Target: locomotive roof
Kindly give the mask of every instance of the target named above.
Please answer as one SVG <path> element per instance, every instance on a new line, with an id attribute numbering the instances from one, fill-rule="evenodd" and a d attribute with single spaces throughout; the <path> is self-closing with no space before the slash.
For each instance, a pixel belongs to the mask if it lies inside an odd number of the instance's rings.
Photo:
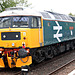
<path id="1" fill-rule="evenodd" d="M 40 13 L 42 14 L 44 19 L 49 19 L 58 20 L 69 21 L 73 21 L 73 20 L 70 16 L 63 14 L 61 14 L 53 12 L 48 11 L 44 11 Z"/>
<path id="2" fill-rule="evenodd" d="M 15 15 L 13 16 L 22 15 L 26 15 L 30 16 L 28 15 L 37 16 L 41 16 L 41 14 L 37 11 L 36 11 L 33 9 L 25 7 L 9 7 L 11 8 L 6 8 L 6 10 L 1 13 L 0 12 L 0 16 L 9 16 L 13 15 L 11 16 Z"/>
<path id="3" fill-rule="evenodd" d="M 3 16 L 17 16 L 21 15 L 34 16 L 42 16 L 43 18 L 43 19 L 56 20 L 70 21 L 73 21 L 73 18 L 68 16 L 64 14 L 54 13 L 56 12 L 45 11 L 39 12 L 33 9 L 26 7 L 9 7 L 11 8 L 6 8 L 6 10 L 4 12 L 0 13 L 1 18 Z"/>

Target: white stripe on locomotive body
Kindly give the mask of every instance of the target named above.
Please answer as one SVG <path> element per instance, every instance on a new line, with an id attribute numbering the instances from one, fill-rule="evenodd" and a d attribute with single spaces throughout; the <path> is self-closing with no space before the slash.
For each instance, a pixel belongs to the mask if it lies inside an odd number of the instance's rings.
<path id="1" fill-rule="evenodd" d="M 57 32 L 58 33 L 54 34 L 54 38 L 57 38 L 57 39 L 60 43 L 61 41 L 59 38 L 60 36 L 61 38 L 63 34 L 61 32 L 59 35 L 59 31 L 62 30 L 62 25 L 61 27 L 57 21 L 55 21 L 55 22 L 57 26 L 53 26 L 53 30 L 57 30 Z"/>
<path id="2" fill-rule="evenodd" d="M 73 31 L 71 29 L 71 35 L 73 35 Z"/>

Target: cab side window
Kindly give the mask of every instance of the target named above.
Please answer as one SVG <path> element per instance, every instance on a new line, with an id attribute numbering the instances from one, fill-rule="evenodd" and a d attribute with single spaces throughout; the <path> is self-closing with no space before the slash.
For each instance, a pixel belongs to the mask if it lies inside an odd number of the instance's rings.
<path id="1" fill-rule="evenodd" d="M 42 27 L 41 24 L 41 18 L 38 18 L 38 22 L 39 26 L 37 27 Z"/>
<path id="2" fill-rule="evenodd" d="M 32 20 L 32 27 L 38 27 L 38 23 L 36 22 L 38 22 L 36 17 L 33 17 Z"/>

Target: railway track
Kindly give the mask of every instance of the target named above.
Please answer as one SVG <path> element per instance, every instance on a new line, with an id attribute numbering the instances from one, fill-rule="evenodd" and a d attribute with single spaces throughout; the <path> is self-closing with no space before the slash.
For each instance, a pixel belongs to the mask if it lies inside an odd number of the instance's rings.
<path id="1" fill-rule="evenodd" d="M 75 61 L 75 59 L 73 59 L 71 60 L 65 64 L 59 67 L 53 71 L 48 74 L 48 75 L 52 75 L 64 67 L 70 64 Z M 13 75 L 22 75 L 21 72 L 21 71 L 18 72 Z M 26 75 L 25 72 L 24 75 Z M 33 69 L 34 69 L 34 68 L 33 67 Z"/>
<path id="2" fill-rule="evenodd" d="M 0 69 L 0 75 L 13 75 L 19 71 L 20 71 L 20 68 L 11 68 L 11 69 L 7 67 L 3 69 Z"/>
<path id="3" fill-rule="evenodd" d="M 21 71 L 20 71 L 16 73 L 13 74 L 16 75 L 21 75 Z"/>
<path id="4" fill-rule="evenodd" d="M 51 75 L 60 69 L 75 61 L 75 50 L 71 51 L 70 51 L 62 54 L 53 58 L 54 59 L 48 60 L 39 64 L 34 67 L 31 68 L 32 71 L 27 75 L 50 75 Z M 73 58 L 73 56 L 74 56 L 74 57 Z M 64 60 L 65 60 L 65 61 L 64 62 Z M 49 66 L 50 66 L 50 67 L 49 68 Z M 41 70 L 40 71 L 40 69 L 41 69 Z M 38 74 L 36 74 L 36 73 L 37 73 Z"/>
<path id="5" fill-rule="evenodd" d="M 75 59 L 74 59 L 70 61 L 56 69 L 48 74 L 49 75 L 51 75 L 58 71 L 64 67 L 70 64 L 75 61 Z"/>
<path id="6" fill-rule="evenodd" d="M 36 69 L 36 68 L 39 68 L 39 66 L 41 66 L 44 65 L 50 62 L 50 61 L 54 61 L 55 59 L 59 58 L 60 56 L 58 56 L 53 59 L 44 61 L 46 61 L 36 65 L 35 63 L 34 66 L 31 67 L 31 71 Z M 21 75 L 21 71 L 17 72 L 17 73 L 14 73 L 14 75 Z M 61 58 L 64 54 L 61 55 Z M 35 66 L 35 67 L 34 67 Z M 52 72 L 51 72 L 52 73 Z M 30 74 L 29 75 L 30 75 Z"/>

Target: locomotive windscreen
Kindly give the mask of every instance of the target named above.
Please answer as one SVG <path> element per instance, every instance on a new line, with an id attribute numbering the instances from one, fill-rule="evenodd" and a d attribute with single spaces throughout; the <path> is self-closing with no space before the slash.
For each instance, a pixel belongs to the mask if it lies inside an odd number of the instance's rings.
<path id="1" fill-rule="evenodd" d="M 10 28 L 8 27 L 17 28 L 28 27 L 29 25 L 29 17 L 23 16 L 13 16 L 9 17 L 0 17 L 0 28 Z"/>
<path id="2" fill-rule="evenodd" d="M 28 27 L 29 22 L 29 18 L 27 17 L 13 17 L 13 26 L 11 27 Z"/>

